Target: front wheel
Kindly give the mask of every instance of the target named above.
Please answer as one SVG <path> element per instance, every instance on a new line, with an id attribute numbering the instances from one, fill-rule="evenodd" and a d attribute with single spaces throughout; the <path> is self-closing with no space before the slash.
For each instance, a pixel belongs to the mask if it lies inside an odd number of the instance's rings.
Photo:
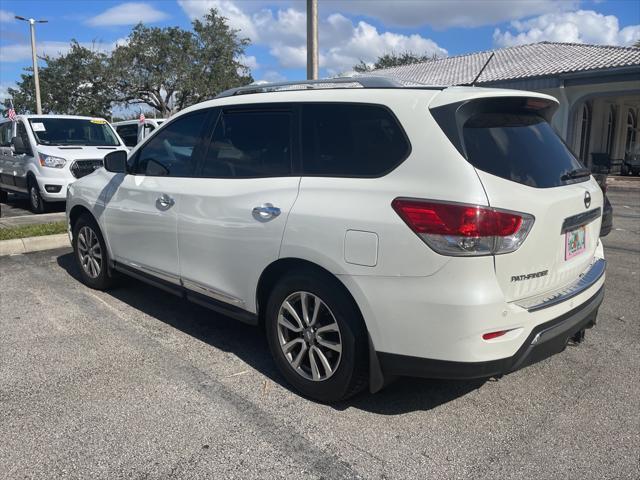
<path id="1" fill-rule="evenodd" d="M 292 273 L 283 278 L 274 288 L 269 298 L 265 319 L 266 332 L 271 352 L 279 371 L 293 387 L 307 397 L 324 402 L 333 402 L 346 399 L 362 390 L 366 385 L 368 376 L 367 361 L 367 335 L 362 318 L 354 302 L 345 290 L 338 285 L 335 279 L 310 270 Z"/>
<path id="2" fill-rule="evenodd" d="M 108 254 L 105 243 L 97 222 L 89 214 L 83 214 L 77 221 L 73 228 L 73 247 L 77 264 L 79 268 L 81 277 L 83 283 L 91 288 L 101 290 L 105 290 L 112 286 L 113 280 L 109 270 L 108 261 Z"/>
<path id="3" fill-rule="evenodd" d="M 29 199 L 30 209 L 32 212 L 37 214 L 44 213 L 46 209 L 46 204 L 43 198 L 42 198 L 38 184 L 35 178 L 30 178 L 28 183 L 29 195 Z"/>

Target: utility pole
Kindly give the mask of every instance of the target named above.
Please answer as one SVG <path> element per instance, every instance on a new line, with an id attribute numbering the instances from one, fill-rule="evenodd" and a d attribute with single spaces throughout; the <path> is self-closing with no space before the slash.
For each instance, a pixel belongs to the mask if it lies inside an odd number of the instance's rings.
<path id="1" fill-rule="evenodd" d="M 19 16 L 15 16 L 16 19 L 28 22 L 30 26 L 31 43 L 32 55 L 34 82 L 36 101 L 36 113 L 41 116 L 42 112 L 40 91 L 38 69 L 35 40 L 35 23 L 47 23 L 47 20 L 36 20 L 32 18 L 27 19 L 23 17 Z"/>
<path id="2" fill-rule="evenodd" d="M 307 0 L 307 80 L 318 80 L 318 0 Z"/>

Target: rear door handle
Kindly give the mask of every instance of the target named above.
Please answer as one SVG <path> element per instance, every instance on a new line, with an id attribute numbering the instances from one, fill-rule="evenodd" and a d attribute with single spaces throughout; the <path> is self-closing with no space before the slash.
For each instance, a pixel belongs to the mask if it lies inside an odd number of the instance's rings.
<path id="1" fill-rule="evenodd" d="M 254 217 L 260 220 L 269 220 L 274 218 L 280 215 L 281 211 L 279 208 L 270 203 L 266 203 L 264 204 L 253 208 L 252 213 Z"/>
<path id="2" fill-rule="evenodd" d="M 163 194 L 158 197 L 156 201 L 156 206 L 161 210 L 167 210 L 172 207 L 175 203 L 174 199 L 168 195 L 163 193 Z"/>

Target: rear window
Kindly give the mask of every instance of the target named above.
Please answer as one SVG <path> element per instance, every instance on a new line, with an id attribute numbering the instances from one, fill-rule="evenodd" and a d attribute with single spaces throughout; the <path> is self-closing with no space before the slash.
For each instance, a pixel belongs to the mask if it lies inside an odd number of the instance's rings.
<path id="1" fill-rule="evenodd" d="M 385 107 L 377 105 L 336 103 L 303 104 L 302 111 L 302 132 L 303 174 L 321 176 L 371 177 L 384 175 L 393 169 L 406 159 L 410 151 L 410 145 L 402 129 L 393 114 Z"/>
<path id="2" fill-rule="evenodd" d="M 468 118 L 463 127 L 464 146 L 468 161 L 478 169 L 505 179 L 533 187 L 542 188 L 554 187 L 578 181 L 588 180 L 588 175 L 575 179 L 568 179 L 567 173 L 584 167 L 576 158 L 544 118 L 533 113 L 511 113 L 480 113 Z"/>

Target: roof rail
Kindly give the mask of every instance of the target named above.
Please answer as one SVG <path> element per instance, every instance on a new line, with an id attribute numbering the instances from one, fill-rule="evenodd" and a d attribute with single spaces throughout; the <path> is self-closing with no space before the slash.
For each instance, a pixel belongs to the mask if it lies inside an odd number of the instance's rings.
<path id="1" fill-rule="evenodd" d="M 344 77 L 316 80 L 306 80 L 249 85 L 226 90 L 218 94 L 215 98 L 221 98 L 244 94 L 259 93 L 266 93 L 270 91 L 295 90 L 301 90 L 319 88 L 332 88 L 326 85 L 341 84 L 359 84 L 363 88 L 403 88 L 404 84 L 392 78 L 383 76 L 367 75 L 368 76 Z M 286 87 L 296 87 L 300 88 L 288 88 Z"/>

